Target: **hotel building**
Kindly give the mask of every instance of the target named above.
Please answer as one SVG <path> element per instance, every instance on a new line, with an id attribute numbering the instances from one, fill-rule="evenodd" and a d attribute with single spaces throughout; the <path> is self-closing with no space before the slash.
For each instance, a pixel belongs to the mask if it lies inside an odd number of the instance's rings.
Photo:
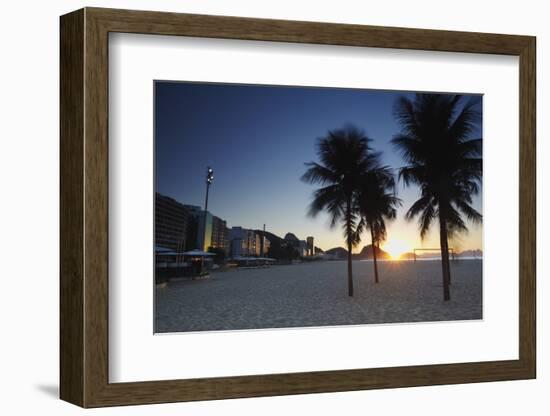
<path id="1" fill-rule="evenodd" d="M 252 256 L 257 257 L 261 255 L 261 238 L 260 234 L 253 230 L 242 228 L 244 227 L 233 227 L 229 230 L 229 234 L 231 253 L 231 258 Z M 264 251 L 269 249 L 268 242 L 266 243 L 267 239 L 264 240 Z"/>
<path id="2" fill-rule="evenodd" d="M 192 229 L 195 225 L 195 220 L 191 211 L 182 204 L 172 198 L 156 193 L 155 196 L 155 245 L 178 252 L 182 252 L 189 248 L 190 245 L 194 245 L 194 241 L 189 238 L 192 233 Z"/>

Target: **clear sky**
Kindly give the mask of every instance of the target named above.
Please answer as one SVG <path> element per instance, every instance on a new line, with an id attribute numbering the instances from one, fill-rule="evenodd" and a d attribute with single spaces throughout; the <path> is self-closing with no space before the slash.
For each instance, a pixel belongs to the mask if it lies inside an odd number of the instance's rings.
<path id="1" fill-rule="evenodd" d="M 350 89 L 171 82 L 155 82 L 155 190 L 186 204 L 204 206 L 206 167 L 211 166 L 214 170 L 214 182 L 210 189 L 209 212 L 227 221 L 228 225 L 259 229 L 265 224 L 267 230 L 283 237 L 289 231 L 301 239 L 314 235 L 316 246 L 326 249 L 345 245 L 341 227 L 329 229 L 327 215 L 323 213 L 314 219 L 307 215 L 312 193 L 316 188 L 301 181 L 300 177 L 306 171 L 305 162 L 317 161 L 315 142 L 329 131 L 351 124 L 363 129 L 372 140 L 371 145 L 376 151 L 382 151 L 382 162 L 397 169 L 405 163 L 394 150 L 389 140 L 400 130 L 392 115 L 393 103 L 398 96 L 412 94 L 402 92 Z M 388 225 L 388 241 L 383 247 L 394 255 L 420 247 L 439 247 L 437 224 L 423 242 L 420 240 L 417 222 L 406 222 L 404 213 L 419 196 L 419 188 L 406 188 L 399 183 L 398 196 L 403 199 L 403 206 L 398 212 L 398 218 Z M 470 231 L 450 244 L 458 250 L 482 248 L 481 226 L 467 223 Z M 482 194 L 474 198 L 474 207 L 482 212 Z M 369 242 L 366 234 L 358 249 Z"/>

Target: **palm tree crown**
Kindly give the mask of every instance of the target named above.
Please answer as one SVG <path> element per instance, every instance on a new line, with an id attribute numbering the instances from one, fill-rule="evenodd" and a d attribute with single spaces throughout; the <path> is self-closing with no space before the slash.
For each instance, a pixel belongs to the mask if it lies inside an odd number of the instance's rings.
<path id="1" fill-rule="evenodd" d="M 371 153 L 369 143 L 371 139 L 362 131 L 352 126 L 338 130 L 329 131 L 326 136 L 317 140 L 317 155 L 320 163 L 310 162 L 305 164 L 308 168 L 302 177 L 303 182 L 322 186 L 314 192 L 308 215 L 315 216 L 320 212 L 325 210 L 329 213 L 332 227 L 342 221 L 345 236 L 348 248 L 348 294 L 353 297 L 353 285 L 351 273 L 351 249 L 359 243 L 359 235 L 355 232 L 359 219 L 353 205 L 356 192 L 359 186 L 362 174 L 375 162 L 375 154 Z"/>
<path id="2" fill-rule="evenodd" d="M 468 99 L 460 95 L 434 94 L 416 94 L 413 101 L 403 96 L 395 102 L 394 115 L 401 126 L 401 134 L 394 136 L 392 142 L 407 164 L 399 170 L 399 177 L 406 186 L 417 185 L 420 189 L 420 198 L 411 206 L 406 214 L 407 219 L 419 218 L 420 234 L 423 239 L 435 218 L 439 219 L 444 278 L 450 282 L 450 270 L 448 264 L 448 237 L 452 237 L 454 233 L 468 231 L 462 215 L 474 223 L 482 222 L 482 215 L 472 207 L 472 196 L 479 193 L 482 176 L 482 138 L 470 138 L 480 123 L 480 114 L 477 108 L 479 101 L 474 97 Z M 446 300 L 450 297 L 445 293 Z"/>
<path id="3" fill-rule="evenodd" d="M 309 215 L 315 217 L 319 212 L 326 210 L 330 215 L 331 221 L 330 225 L 333 227 L 345 216 L 347 203 L 352 201 L 357 190 L 363 174 L 374 161 L 372 157 L 376 156 L 370 153 L 369 138 L 362 131 L 352 126 L 344 129 L 329 131 L 326 137 L 318 138 L 317 152 L 320 162 L 309 162 L 305 164 L 308 168 L 302 177 L 304 182 L 323 186 L 314 192 L 312 201 L 309 208 Z M 353 211 L 354 220 L 358 219 Z"/>
<path id="4" fill-rule="evenodd" d="M 395 189 L 395 181 L 392 169 L 388 166 L 377 166 L 365 173 L 362 178 L 356 201 L 357 203 L 357 209 L 362 218 L 361 226 L 373 229 L 378 244 L 386 240 L 386 233 L 385 220 L 391 220 L 396 218 L 397 209 L 401 204 L 401 199 L 396 196 Z"/>
<path id="5" fill-rule="evenodd" d="M 376 284 L 379 280 L 377 262 L 377 251 L 381 242 L 386 241 L 386 220 L 392 220 L 396 218 L 397 213 L 397 209 L 401 204 L 401 200 L 395 195 L 395 181 L 392 169 L 388 166 L 380 166 L 377 159 L 377 163 L 362 175 L 361 184 L 356 198 L 357 210 L 361 216 L 361 220 L 357 228 L 357 233 L 360 234 L 365 229 L 369 229 L 371 236 L 371 244 L 373 259 L 373 264 Z"/>

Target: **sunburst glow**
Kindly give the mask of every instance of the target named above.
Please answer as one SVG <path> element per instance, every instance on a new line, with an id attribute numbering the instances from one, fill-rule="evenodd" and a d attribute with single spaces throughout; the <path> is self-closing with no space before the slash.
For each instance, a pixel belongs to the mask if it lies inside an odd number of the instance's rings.
<path id="1" fill-rule="evenodd" d="M 400 239 L 392 239 L 384 243 L 382 247 L 383 250 L 389 253 L 393 260 L 399 260 L 400 256 L 409 251 L 412 251 L 411 245 L 405 241 Z"/>

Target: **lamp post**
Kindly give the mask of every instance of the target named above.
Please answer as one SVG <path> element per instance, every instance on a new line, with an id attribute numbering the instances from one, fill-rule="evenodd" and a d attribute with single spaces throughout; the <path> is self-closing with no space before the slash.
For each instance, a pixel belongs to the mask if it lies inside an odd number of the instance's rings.
<path id="1" fill-rule="evenodd" d="M 204 228 L 203 245 L 203 250 L 207 250 L 207 247 L 205 247 L 206 241 L 206 235 L 207 215 L 208 201 L 210 184 L 211 185 L 212 184 L 214 177 L 214 172 L 212 168 L 208 166 L 207 170 L 206 179 L 206 194 L 205 199 L 204 220 L 204 225 L 203 223 Z"/>
<path id="2" fill-rule="evenodd" d="M 204 209 L 203 232 L 203 251 L 207 251 L 208 247 L 206 247 L 206 243 L 207 221 L 207 212 L 208 206 L 209 188 L 212 183 L 214 178 L 214 172 L 210 165 L 207 169 L 206 178 L 206 188 L 205 205 Z M 204 255 L 201 258 L 201 272 L 204 271 Z"/>

